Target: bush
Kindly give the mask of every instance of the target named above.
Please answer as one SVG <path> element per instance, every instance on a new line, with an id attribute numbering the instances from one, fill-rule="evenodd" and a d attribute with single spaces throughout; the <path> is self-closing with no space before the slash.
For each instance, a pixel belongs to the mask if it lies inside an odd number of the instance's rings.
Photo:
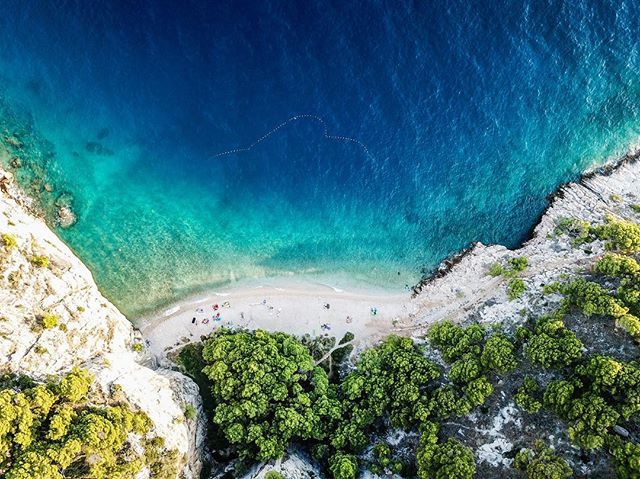
<path id="1" fill-rule="evenodd" d="M 525 411 L 531 413 L 536 413 L 542 408 L 541 395 L 541 389 L 536 380 L 528 376 L 525 377 L 522 385 L 514 396 L 514 402 Z"/>
<path id="2" fill-rule="evenodd" d="M 283 475 L 279 472 L 275 470 L 270 470 L 264 475 L 264 479 L 285 479 Z"/>
<path id="3" fill-rule="evenodd" d="M 511 267 L 512 271 L 517 272 L 521 272 L 525 270 L 528 265 L 528 261 L 526 257 L 522 256 L 518 257 L 517 257 L 509 259 L 509 264 Z"/>
<path id="4" fill-rule="evenodd" d="M 0 238 L 2 241 L 3 246 L 8 250 L 12 250 L 13 248 L 17 247 L 17 240 L 16 236 L 11 234 L 5 233 L 3 233 Z"/>
<path id="5" fill-rule="evenodd" d="M 197 416 L 197 411 L 196 409 L 193 405 L 189 404 L 185 407 L 184 411 L 184 415 L 187 420 L 194 420 Z"/>
<path id="6" fill-rule="evenodd" d="M 606 241 L 606 247 L 611 250 L 615 250 L 627 253 L 634 253 L 640 251 L 640 225 L 609 215 L 606 219 L 606 224 L 592 228 L 596 236 L 600 239 Z"/>
<path id="7" fill-rule="evenodd" d="M 555 230 L 555 234 L 566 234 L 573 238 L 573 245 L 578 246 L 592 240 L 592 229 L 590 224 L 586 221 L 567 218 L 563 218 L 558 224 Z"/>
<path id="8" fill-rule="evenodd" d="M 521 278 L 511 278 L 508 283 L 507 288 L 507 295 L 510 300 L 514 300 L 518 298 L 523 294 L 526 289 L 526 286 L 524 282 Z"/>
<path id="9" fill-rule="evenodd" d="M 625 442 L 616 437 L 611 437 L 609 440 L 609 449 L 614 459 L 616 469 L 617 477 L 621 479 L 637 479 L 640 475 L 640 445 L 629 442 Z"/>
<path id="10" fill-rule="evenodd" d="M 388 415 L 394 427 L 405 427 L 426 420 L 432 409 L 427 390 L 441 374 L 437 366 L 423 355 L 410 338 L 390 336 L 382 344 L 363 353 L 354 371 L 347 375 L 340 385 L 339 391 L 342 399 L 342 411 L 341 420 L 331 436 L 331 444 L 338 449 L 349 449 L 357 452 L 367 445 L 366 435 L 376 420 Z"/>
<path id="11" fill-rule="evenodd" d="M 42 315 L 41 320 L 42 326 L 46 329 L 51 329 L 57 326 L 59 323 L 60 318 L 56 315 L 55 315 L 48 313 L 46 313 Z"/>
<path id="12" fill-rule="evenodd" d="M 495 277 L 500 276 L 504 274 L 506 270 L 505 269 L 501 264 L 496 262 L 491 265 L 489 271 L 489 275 Z"/>
<path id="13" fill-rule="evenodd" d="M 636 277 L 640 272 L 640 266 L 635 259 L 619 254 L 608 253 L 599 260 L 594 267 L 594 271 L 598 274 L 614 277 Z"/>
<path id="14" fill-rule="evenodd" d="M 30 261 L 34 266 L 41 268 L 47 268 L 49 265 L 49 260 L 46 256 L 34 255 L 35 256 L 31 256 Z"/>
<path id="15" fill-rule="evenodd" d="M 562 322 L 551 317 L 542 318 L 537 322 L 534 334 L 529 337 L 525 347 L 525 354 L 532 363 L 547 368 L 557 368 L 567 366 L 571 364 L 580 358 L 582 354 L 583 344 L 570 330 L 566 329 Z"/>
<path id="16" fill-rule="evenodd" d="M 355 479 L 358 471 L 358 463 L 355 456 L 341 453 L 337 453 L 329 460 L 329 469 L 333 478 L 336 479 Z"/>
<path id="17" fill-rule="evenodd" d="M 454 439 L 448 438 L 445 443 L 438 444 L 438 440 L 436 434 L 438 427 L 432 424 L 426 427 L 427 431 L 422 434 L 417 454 L 417 474 L 419 479 L 471 479 L 475 473 L 475 464 L 473 455 L 470 449 Z"/>

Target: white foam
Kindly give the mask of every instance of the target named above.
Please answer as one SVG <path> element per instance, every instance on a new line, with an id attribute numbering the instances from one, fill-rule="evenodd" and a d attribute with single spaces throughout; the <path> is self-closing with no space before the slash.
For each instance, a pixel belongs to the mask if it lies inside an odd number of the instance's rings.
<path id="1" fill-rule="evenodd" d="M 177 305 L 164 311 L 163 315 L 166 317 L 170 316 L 176 313 L 181 310 L 180 306 Z"/>

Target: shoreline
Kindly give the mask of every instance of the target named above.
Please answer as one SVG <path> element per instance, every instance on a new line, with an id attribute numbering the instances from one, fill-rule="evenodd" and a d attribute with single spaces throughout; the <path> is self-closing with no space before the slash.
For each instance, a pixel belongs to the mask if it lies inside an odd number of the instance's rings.
<path id="1" fill-rule="evenodd" d="M 559 214 L 595 216 L 610 202 L 594 185 L 600 180 L 617 182 L 621 179 L 607 179 L 628 167 L 634 178 L 622 179 L 632 183 L 639 169 L 640 150 L 636 146 L 621 158 L 585 172 L 576 181 L 564 183 L 548 198 L 549 203 L 526 239 L 517 248 L 509 249 L 501 245 L 485 245 L 476 241 L 469 247 L 443 260 L 435 271 L 411 289 L 400 292 L 354 284 L 352 288 L 337 288 L 326 283 L 299 277 L 277 277 L 239 283 L 188 298 L 133 321 L 148 341 L 150 350 L 157 359 L 164 359 L 170 351 L 210 333 L 219 326 L 280 331 L 299 336 L 327 334 L 340 339 L 348 330 L 354 334 L 356 346 L 364 347 L 390 334 L 413 335 L 434 322 L 446 319 L 460 321 L 492 299 L 504 313 L 519 314 L 518 308 L 527 304 L 507 301 L 503 278 L 487 276 L 488 267 L 494 262 L 520 255 L 528 256 L 532 263 L 524 275 L 536 289 L 542 286 L 537 277 L 541 272 L 555 270 L 563 264 L 570 268 L 578 268 L 589 262 L 592 254 L 575 251 L 561 240 L 552 252 L 538 244 L 552 232 Z M 208 315 L 213 316 L 212 303 L 231 302 L 231 308 L 221 310 L 222 321 L 210 320 L 206 327 L 200 322 Z M 600 204 L 594 210 L 573 197 L 576 193 L 589 195 Z M 379 312 L 375 317 L 370 314 L 370 307 L 376 307 Z M 192 325 L 191 321 L 195 317 L 199 326 Z M 204 313 L 193 315 L 199 307 Z M 330 310 L 322 307 L 329 302 Z M 330 329 L 320 329 L 324 324 Z"/>
<path id="2" fill-rule="evenodd" d="M 137 318 L 133 322 L 134 326 L 141 331 L 153 356 L 161 358 L 182 345 L 195 341 L 221 327 L 260 329 L 272 331 L 281 331 L 300 336 L 307 334 L 318 336 L 325 334 L 339 339 L 348 332 L 354 333 L 358 343 L 371 341 L 387 335 L 395 329 L 395 324 L 415 312 L 415 307 L 411 304 L 409 291 L 395 292 L 356 286 L 352 288 L 338 288 L 326 283 L 297 278 L 269 278 L 258 281 L 244 281 L 232 286 L 221 288 L 174 303 L 171 307 Z"/>

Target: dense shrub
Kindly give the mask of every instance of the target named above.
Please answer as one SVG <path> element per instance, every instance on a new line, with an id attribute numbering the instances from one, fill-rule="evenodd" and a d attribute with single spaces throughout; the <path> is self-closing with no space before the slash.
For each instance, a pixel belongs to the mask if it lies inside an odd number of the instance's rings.
<path id="1" fill-rule="evenodd" d="M 56 315 L 48 313 L 46 313 L 42 315 L 41 319 L 42 327 L 45 329 L 51 329 L 55 327 L 59 324 L 59 317 Z"/>
<path id="2" fill-rule="evenodd" d="M 17 239 L 15 235 L 6 233 L 3 233 L 0 237 L 2 244 L 5 248 L 7 250 L 11 250 L 17 246 Z"/>
<path id="3" fill-rule="evenodd" d="M 582 354 L 583 344 L 572 331 L 566 329 L 563 322 L 552 317 L 543 317 L 537 321 L 534 331 L 529 337 L 525 347 L 525 354 L 532 363 L 547 368 L 557 368 L 567 366 L 580 358 Z"/>
<path id="4" fill-rule="evenodd" d="M 528 376 L 523 379 L 523 385 L 519 388 L 514 396 L 514 402 L 520 407 L 527 412 L 532 413 L 538 412 L 542 408 L 541 395 L 541 389 L 536 380 Z"/>
<path id="5" fill-rule="evenodd" d="M 356 365 L 355 370 L 346 376 L 340 386 L 344 412 L 343 420 L 332 437 L 332 444 L 338 448 L 349 448 L 357 451 L 363 445 L 361 440 L 366 430 L 379 418 L 388 415 L 394 427 L 406 427 L 427 418 L 431 411 L 428 388 L 441 374 L 436 365 L 424 356 L 411 339 L 391 336 L 380 345 L 364 352 Z"/>
<path id="6" fill-rule="evenodd" d="M 134 479 L 145 465 L 157 473 L 153 476 L 161 479 L 173 479 L 177 474 L 177 457 L 175 452 L 164 450 L 162 442 L 148 436 L 151 426 L 149 418 L 143 413 L 134 411 L 124 404 L 97 406 L 87 398 L 93 379 L 85 370 L 75 369 L 58 382 L 45 385 L 22 380 L 4 380 L 0 389 L 0 467 L 0 476 L 7 479 L 31 479 L 36 478 L 59 479 L 67 478 L 98 479 Z M 129 441 L 132 435 L 137 436 L 143 448 L 141 454 L 132 448 Z"/>
<path id="7" fill-rule="evenodd" d="M 541 441 L 536 441 L 533 449 L 524 448 L 519 451 L 515 457 L 514 466 L 519 469 L 525 472 L 527 479 L 567 479 L 573 476 L 573 472 L 565 460 L 557 455 Z"/>
<path id="8" fill-rule="evenodd" d="M 594 271 L 598 274 L 614 277 L 636 277 L 640 272 L 640 266 L 635 259 L 620 254 L 608 253 L 599 260 L 597 262 L 594 267 Z"/>
<path id="9" fill-rule="evenodd" d="M 440 350 L 445 361 L 452 362 L 468 353 L 475 355 L 479 355 L 481 351 L 480 345 L 483 342 L 485 333 L 483 328 L 477 324 L 472 325 L 466 328 L 462 328 L 449 321 L 444 321 L 431 327 L 428 333 L 428 337 L 431 344 Z"/>
<path id="10" fill-rule="evenodd" d="M 526 289 L 526 286 L 524 282 L 521 278 L 513 278 L 508 281 L 507 287 L 507 295 L 510 300 L 514 300 L 522 296 L 522 295 Z"/>
<path id="11" fill-rule="evenodd" d="M 423 426 L 424 431 L 421 437 L 417 455 L 417 461 L 418 477 L 421 479 L 471 479 L 475 473 L 475 464 L 473 454 L 470 449 L 454 439 L 449 438 L 443 443 L 438 443 L 437 432 L 437 425 L 430 423 Z"/>
<path id="12" fill-rule="evenodd" d="M 606 241 L 606 247 L 611 250 L 615 250 L 625 253 L 634 253 L 640 251 L 640 225 L 609 215 L 606 217 L 606 224 L 597 226 L 591 228 L 598 238 Z"/>
<path id="13" fill-rule="evenodd" d="M 481 355 L 481 360 L 482 364 L 487 370 L 491 370 L 498 373 L 506 373 L 515 369 L 517 365 L 517 360 L 515 354 L 515 348 L 513 344 L 504 334 L 498 333 L 494 333 L 487 340 Z"/>
<path id="14" fill-rule="evenodd" d="M 35 266 L 41 268 L 47 268 L 49 265 L 49 260 L 50 259 L 45 256 L 37 255 L 35 255 L 30 257 L 30 262 Z"/>
<path id="15" fill-rule="evenodd" d="M 325 371 L 315 365 L 310 353 L 299 341 L 284 333 L 270 333 L 260 330 L 249 332 L 222 329 L 204 342 L 202 356 L 206 364 L 203 370 L 210 381 L 214 405 L 212 420 L 219 427 L 230 444 L 234 446 L 242 458 L 265 461 L 282 457 L 288 444 L 293 440 L 324 439 L 327 425 L 334 419 L 340 417 L 340 408 L 331 388 Z"/>

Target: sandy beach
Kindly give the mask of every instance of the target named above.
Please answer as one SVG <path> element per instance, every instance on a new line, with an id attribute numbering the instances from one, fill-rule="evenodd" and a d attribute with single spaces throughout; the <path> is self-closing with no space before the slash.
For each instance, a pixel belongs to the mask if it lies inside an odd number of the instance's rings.
<path id="1" fill-rule="evenodd" d="M 307 279 L 271 278 L 262 280 L 242 282 L 238 285 L 217 290 L 192 297 L 163 310 L 133 321 L 148 342 L 150 352 L 156 357 L 161 358 L 176 347 L 195 341 L 221 327 L 260 329 L 272 331 L 282 331 L 295 335 L 310 334 L 314 336 L 326 334 L 340 338 L 349 331 L 355 335 L 356 343 L 369 342 L 389 334 L 399 322 L 413 315 L 415 307 L 411 302 L 409 291 L 395 292 L 381 289 L 358 287 L 341 289 Z"/>

